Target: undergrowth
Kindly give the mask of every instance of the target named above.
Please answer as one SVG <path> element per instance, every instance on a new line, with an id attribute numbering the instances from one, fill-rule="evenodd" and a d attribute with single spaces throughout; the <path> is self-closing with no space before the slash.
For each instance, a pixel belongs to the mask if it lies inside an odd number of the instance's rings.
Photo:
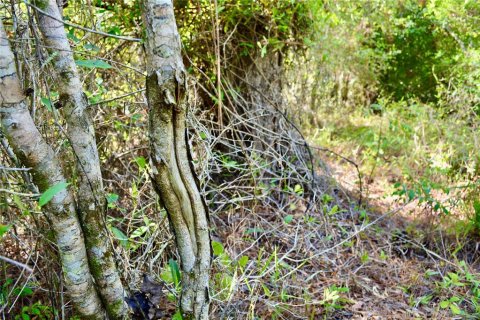
<path id="1" fill-rule="evenodd" d="M 367 107 L 349 110 L 346 118 L 344 109 L 318 110 L 318 117 L 322 119 L 320 127 L 310 127 L 309 134 L 313 143 L 331 148 L 344 156 L 354 160 L 359 165 L 367 187 L 374 181 L 384 190 L 384 195 L 396 194 L 407 200 L 419 199 L 422 204 L 427 204 L 433 212 L 443 215 L 450 215 L 463 224 L 465 220 L 470 224 L 469 230 L 478 232 L 478 214 L 475 205 L 479 196 L 477 178 L 480 169 L 479 142 L 478 119 L 457 114 L 448 114 L 432 105 L 424 104 L 414 100 L 394 102 L 385 99 Z"/>

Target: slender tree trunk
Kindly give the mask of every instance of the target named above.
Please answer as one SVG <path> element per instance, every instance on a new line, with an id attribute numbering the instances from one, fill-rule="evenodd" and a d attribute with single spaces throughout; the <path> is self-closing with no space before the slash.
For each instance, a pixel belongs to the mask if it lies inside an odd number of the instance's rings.
<path id="1" fill-rule="evenodd" d="M 68 126 L 67 133 L 74 150 L 79 178 L 78 193 L 78 205 L 91 271 L 102 299 L 109 315 L 110 319 L 122 319 L 126 317 L 128 312 L 124 299 L 124 290 L 115 263 L 113 251 L 108 235 L 105 223 L 105 210 L 106 206 L 99 158 L 92 119 L 87 108 L 88 102 L 83 90 L 71 49 L 69 44 L 56 0 L 37 1 L 38 7 L 56 19 L 53 19 L 37 11 L 38 24 L 50 53 L 57 52 L 54 61 L 58 88 L 60 95 L 60 100 Z"/>
<path id="2" fill-rule="evenodd" d="M 147 96 L 149 108 L 149 128 L 152 169 L 152 181 L 167 212 L 175 235 L 176 242 L 181 259 L 182 275 L 182 291 L 180 307 L 185 319 L 208 319 L 209 301 L 208 287 L 210 262 L 210 244 L 207 211 L 196 183 L 194 173 L 190 166 L 186 141 L 185 120 L 187 105 L 185 97 L 186 85 L 186 74 L 181 55 L 181 44 L 175 20 L 172 0 L 143 0 L 143 16 L 146 29 L 146 40 L 145 45 L 147 60 Z"/>
<path id="3" fill-rule="evenodd" d="M 45 142 L 30 116 L 15 68 L 14 57 L 9 46 L 6 33 L 0 20 L 0 118 L 3 130 L 15 153 L 24 166 L 32 168 L 33 181 L 42 192 L 59 183 L 66 182 L 59 162 L 50 146 Z M 73 198 L 69 190 L 65 189 L 56 194 L 44 207 L 46 215 L 54 231 L 59 252 L 67 289 L 74 305 L 82 317 L 86 319 L 105 319 L 105 311 L 94 287 L 89 268 L 82 230 L 76 214 Z"/>

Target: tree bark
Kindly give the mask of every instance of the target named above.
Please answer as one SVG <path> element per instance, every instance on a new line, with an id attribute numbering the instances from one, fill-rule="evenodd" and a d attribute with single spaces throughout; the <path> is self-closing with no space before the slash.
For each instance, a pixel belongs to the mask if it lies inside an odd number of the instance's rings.
<path id="1" fill-rule="evenodd" d="M 180 308 L 185 319 L 208 319 L 209 301 L 208 287 L 210 262 L 210 244 L 207 211 L 195 180 L 194 173 L 189 162 L 185 128 L 187 105 L 185 97 L 186 85 L 186 74 L 181 55 L 181 44 L 175 20 L 172 0 L 143 0 L 143 15 L 146 32 L 145 46 L 147 62 L 147 79 L 146 84 L 149 109 L 149 119 L 150 157 L 152 165 L 152 181 L 167 212 L 175 237 L 181 261 L 182 273 L 182 290 L 180 302 Z"/>
<path id="2" fill-rule="evenodd" d="M 32 168 L 33 180 L 41 192 L 45 192 L 49 188 L 59 183 L 66 182 L 61 166 L 52 149 L 44 140 L 33 122 L 25 102 L 25 98 L 15 68 L 14 56 L 11 51 L 3 25 L 0 20 L 0 119 L 4 133 L 17 156 L 24 166 Z M 105 319 L 105 311 L 94 287 L 89 268 L 82 230 L 76 214 L 73 198 L 69 190 L 65 189 L 57 193 L 44 207 L 45 213 L 55 233 L 56 241 L 60 255 L 66 286 L 75 307 L 84 319 Z"/>
<path id="3" fill-rule="evenodd" d="M 244 111 L 249 117 L 257 120 L 253 123 L 257 128 L 261 137 L 254 142 L 254 146 L 257 151 L 264 151 L 273 148 L 278 148 L 275 142 L 275 137 L 285 129 L 280 127 L 281 118 L 285 107 L 283 99 L 283 87 L 282 81 L 284 78 L 283 66 L 280 52 L 273 52 L 264 57 L 256 54 L 247 65 L 242 67 L 245 71 L 244 79 L 240 79 L 238 85 L 244 89 L 244 93 L 248 100 L 247 104 Z"/>
<path id="4" fill-rule="evenodd" d="M 115 263 L 113 249 L 109 240 L 105 222 L 105 213 L 106 205 L 100 163 L 92 118 L 87 109 L 88 102 L 83 90 L 71 49 L 67 38 L 59 9 L 56 0 L 35 1 L 40 8 L 55 19 L 37 12 L 37 21 L 49 51 L 57 53 L 53 61 L 55 68 L 60 99 L 67 125 L 67 133 L 75 154 L 79 180 L 77 196 L 81 222 L 84 233 L 90 268 L 100 294 L 108 313 L 110 319 L 125 319 L 128 311 L 124 300 L 125 294 Z"/>

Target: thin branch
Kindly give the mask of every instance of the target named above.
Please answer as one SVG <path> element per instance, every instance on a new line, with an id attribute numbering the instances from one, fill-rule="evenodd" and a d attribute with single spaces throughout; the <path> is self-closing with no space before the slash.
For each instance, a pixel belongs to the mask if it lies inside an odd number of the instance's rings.
<path id="1" fill-rule="evenodd" d="M 136 42 L 141 42 L 142 40 L 143 39 L 137 38 L 133 38 L 124 36 L 120 36 L 111 34 L 104 32 L 88 28 L 72 23 L 58 19 L 39 8 L 33 4 L 26 1 L 24 1 L 25 4 L 33 8 L 40 13 L 52 19 L 72 27 L 88 32 L 98 34 L 107 37 L 115 38 L 121 40 Z"/>
<path id="2" fill-rule="evenodd" d="M 32 169 L 30 168 L 24 168 L 10 167 L 0 166 L 0 170 L 9 171 L 28 171 Z"/>
<path id="3" fill-rule="evenodd" d="M 147 89 L 144 88 L 128 93 L 112 98 L 89 104 L 89 106 L 92 106 L 107 103 L 125 98 L 126 97 L 137 94 L 138 93 L 146 91 L 146 90 Z"/>
<path id="4" fill-rule="evenodd" d="M 0 260 L 2 260 L 8 263 L 12 264 L 29 272 L 29 273 L 33 273 L 33 269 L 32 268 L 25 264 L 14 260 L 0 255 Z"/>
<path id="5" fill-rule="evenodd" d="M 7 193 L 20 196 L 31 197 L 36 197 L 40 196 L 40 194 L 34 193 L 23 193 L 17 192 L 10 190 L 4 189 L 0 189 L 0 193 L 3 192 L 3 193 Z"/>

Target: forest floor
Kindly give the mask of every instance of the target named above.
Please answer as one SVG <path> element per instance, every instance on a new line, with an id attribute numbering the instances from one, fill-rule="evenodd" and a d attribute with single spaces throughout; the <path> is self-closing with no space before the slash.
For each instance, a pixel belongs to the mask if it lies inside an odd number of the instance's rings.
<path id="1" fill-rule="evenodd" d="M 212 275 L 212 319 L 480 319 L 480 267 L 478 251 L 478 239 L 460 239 L 450 232 L 446 225 L 431 223 L 439 218 L 414 201 L 406 204 L 392 195 L 391 184 L 399 178 L 393 172 L 379 168 L 362 177 L 361 207 L 358 174 L 354 165 L 330 152 L 318 152 L 326 165 L 318 175 L 324 174 L 324 191 L 319 193 L 316 208 L 309 207 L 300 193 L 285 200 L 286 208 L 273 201 L 269 207 L 264 200 L 227 209 L 211 217 L 213 226 L 213 249 L 215 256 Z M 137 229 L 124 228 L 138 246 L 120 247 L 122 273 L 131 292 L 140 286 L 141 274 L 145 272 L 165 284 L 164 319 L 172 319 L 180 286 L 175 282 L 169 258 L 176 259 L 172 238 L 169 234 L 167 219 L 159 219 L 147 178 L 139 182 L 142 218 L 135 218 L 135 208 L 127 207 L 131 201 L 126 191 L 112 211 L 129 208 L 117 213 L 129 224 L 134 222 L 144 229 L 142 223 L 150 227 L 143 237 L 144 243 L 133 237 Z M 40 270 L 35 297 L 17 299 L 14 312 L 18 312 L 36 300 L 57 307 L 63 300 L 52 294 L 52 283 L 59 283 L 60 268 L 47 264 L 56 258 L 47 256 L 48 250 L 39 250 L 43 262 L 35 266 Z M 20 255 L 19 247 L 6 241 L 6 256 L 27 262 L 30 257 Z M 22 275 L 12 272 L 7 278 L 21 279 Z M 35 237 L 26 238 L 25 244 L 34 243 Z M 123 190 L 129 189 L 125 177 Z M 30 252 L 27 245 L 22 252 Z M 332 151 L 342 154 L 342 149 Z M 48 270 L 56 270 L 51 275 Z"/>
<path id="2" fill-rule="evenodd" d="M 394 177 L 390 173 L 364 177 L 363 198 L 370 220 L 382 219 L 365 230 L 358 244 L 361 254 L 360 263 L 351 270 L 345 270 L 354 285 L 348 288 L 355 304 L 346 305 L 336 318 L 371 319 L 451 319 L 452 315 L 448 308 L 438 308 L 439 303 L 446 299 L 438 289 L 443 279 L 441 275 L 455 269 L 456 263 L 442 257 L 422 243 L 423 233 L 430 232 L 428 224 L 421 222 L 419 208 L 416 203 L 403 204 L 398 201 L 398 197 L 387 194 L 385 186 L 389 185 Z M 358 176 L 350 163 L 341 160 L 336 162 L 333 157 L 328 157 L 332 175 L 339 184 L 358 198 Z"/>
<path id="3" fill-rule="evenodd" d="M 323 159 L 328 165 L 331 176 L 339 183 L 333 190 L 334 197 L 325 196 L 321 202 L 326 204 L 322 211 L 305 213 L 304 207 L 296 209 L 289 219 L 267 212 L 263 214 L 261 208 L 237 210 L 214 219 L 219 239 L 223 246 L 215 263 L 217 273 L 213 278 L 224 284 L 225 290 L 214 295 L 213 309 L 218 318 L 231 319 L 468 319 L 478 319 L 479 270 L 477 247 L 479 243 L 471 239 L 460 241 L 440 227 L 432 226 L 417 202 L 403 203 L 387 192 L 385 186 L 395 178 L 387 173 L 366 178 L 362 188 L 363 205 L 358 208 L 359 193 L 358 175 L 350 163 L 335 156 L 328 156 Z M 236 267 L 231 269 L 230 259 Z"/>

